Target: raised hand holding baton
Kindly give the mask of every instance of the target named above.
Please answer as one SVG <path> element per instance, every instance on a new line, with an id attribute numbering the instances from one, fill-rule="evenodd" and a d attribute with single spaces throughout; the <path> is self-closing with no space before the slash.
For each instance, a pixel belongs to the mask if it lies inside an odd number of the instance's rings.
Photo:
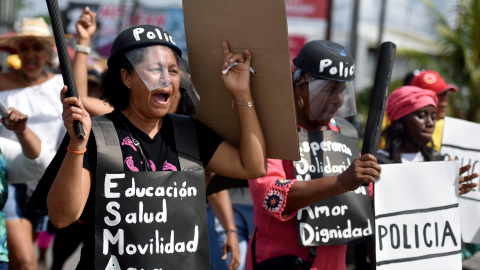
<path id="1" fill-rule="evenodd" d="M 62 75 L 65 84 L 68 88 L 66 93 L 66 97 L 78 97 L 77 90 L 73 74 L 72 67 L 69 57 L 63 26 L 57 0 L 46 0 L 47 5 L 52 24 L 52 28 L 54 36 L 59 58 Z M 74 121 L 74 127 L 76 135 L 79 140 L 84 140 L 85 136 L 85 132 L 82 125 L 79 121 Z"/>
<path id="2" fill-rule="evenodd" d="M 377 64 L 374 84 L 371 97 L 371 101 L 366 125 L 363 144 L 361 152 L 362 155 L 369 153 L 370 154 L 376 153 L 380 138 L 382 128 L 382 124 L 385 108 L 388 92 L 388 88 L 390 83 L 392 70 L 395 57 L 396 45 L 391 42 L 384 42 L 381 46 Z"/>

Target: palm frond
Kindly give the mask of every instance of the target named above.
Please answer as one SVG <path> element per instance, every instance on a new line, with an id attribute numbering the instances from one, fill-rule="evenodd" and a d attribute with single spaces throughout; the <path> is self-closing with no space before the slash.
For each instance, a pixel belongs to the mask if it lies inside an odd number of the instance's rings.
<path id="1" fill-rule="evenodd" d="M 430 10 L 432 14 L 432 20 L 435 27 L 435 33 L 441 53 L 438 55 L 433 55 L 424 53 L 410 49 L 397 49 L 397 56 L 413 62 L 418 65 L 436 70 L 449 82 L 456 84 L 462 90 L 451 96 L 451 111 L 455 112 L 455 117 L 463 117 L 470 121 L 480 121 L 480 4 L 480 0 L 460 0 L 456 6 L 457 18 L 455 26 L 451 26 L 440 10 L 429 0 L 421 0 Z"/>

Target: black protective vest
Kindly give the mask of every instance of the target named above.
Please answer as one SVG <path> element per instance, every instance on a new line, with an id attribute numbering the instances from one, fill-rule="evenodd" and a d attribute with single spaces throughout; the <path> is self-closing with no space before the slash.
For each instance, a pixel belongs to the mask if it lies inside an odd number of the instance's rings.
<path id="1" fill-rule="evenodd" d="M 95 187 L 95 270 L 118 266 L 125 270 L 130 267 L 141 269 L 210 269 L 209 263 L 207 225 L 206 216 L 204 171 L 200 160 L 195 125 L 189 117 L 177 115 L 168 115 L 172 120 L 174 135 L 180 166 L 179 171 L 137 172 L 128 172 L 124 171 L 122 154 L 118 137 L 112 121 L 106 116 L 92 118 L 92 129 L 94 133 L 97 147 L 97 167 Z"/>

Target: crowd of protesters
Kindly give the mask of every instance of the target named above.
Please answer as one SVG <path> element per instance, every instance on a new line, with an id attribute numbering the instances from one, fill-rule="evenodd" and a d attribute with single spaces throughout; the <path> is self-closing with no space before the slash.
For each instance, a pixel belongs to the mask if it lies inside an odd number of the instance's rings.
<path id="1" fill-rule="evenodd" d="M 86 8 L 76 23 L 77 34 L 68 40 L 74 42 L 75 54 L 72 60 L 73 73 L 79 97 L 66 97 L 66 88 L 59 71 L 54 39 L 43 18 L 24 18 L 16 33 L 0 37 L 0 44 L 17 52 L 8 58 L 9 70 L 0 74 L 0 103 L 6 108 L 0 124 L 0 269 L 62 269 L 69 256 L 82 244 L 81 258 L 76 269 L 92 269 L 99 260 L 95 257 L 99 235 L 95 228 L 98 215 L 95 204 L 101 200 L 96 183 L 103 172 L 145 172 L 138 178 L 181 179 L 199 182 L 205 190 L 215 177 L 242 179 L 248 184 L 227 190 L 220 190 L 196 199 L 198 209 L 209 210 L 198 214 L 198 222 L 207 221 L 208 226 L 200 226 L 200 237 L 208 237 L 208 246 L 200 243 L 198 249 L 206 248 L 210 257 L 197 263 L 217 269 L 347 269 L 347 244 L 310 247 L 299 245 L 296 217 L 299 210 L 310 205 L 354 191 L 363 185 L 371 187 L 381 174 L 381 164 L 445 160 L 440 153 L 441 135 L 449 93 L 458 91 L 458 87 L 446 83 L 437 72 L 430 70 L 416 71 L 410 75 L 404 85 L 391 93 L 387 100 L 384 142 L 377 153 L 358 156 L 344 172 L 332 175 L 316 174 L 311 181 L 301 181 L 295 161 L 267 159 L 265 141 L 250 90 L 250 64 L 254 56 L 247 50 L 243 53 L 231 53 L 227 41 L 220 45 L 224 53 L 223 73 L 218 72 L 236 105 L 240 126 L 240 146 L 233 145 L 208 127 L 195 119 L 196 93 L 180 50 L 166 29 L 151 25 L 134 26 L 119 33 L 113 44 L 109 58 L 93 57 L 91 42 L 97 30 L 95 13 Z M 345 118 L 356 114 L 354 87 L 355 65 L 352 56 L 345 47 L 330 41 L 317 40 L 306 43 L 292 63 L 292 88 L 299 135 L 311 138 L 322 132 L 351 138 L 358 146 L 358 132 Z M 460 176 L 458 194 L 466 194 L 477 186 L 471 182 L 477 175 Z M 325 59 L 346 69 L 344 74 L 318 66 Z M 139 28 L 146 32 L 159 33 L 161 39 L 131 34 Z M 45 251 L 53 241 L 53 262 L 46 266 Z M 84 139 L 76 136 L 74 122 L 79 122 L 85 131 Z M 189 210 L 180 208 L 178 216 L 189 215 Z M 467 165 L 459 169 L 462 175 L 472 167 Z M 124 232 L 136 239 L 136 230 Z M 36 241 L 40 251 L 37 259 L 34 249 Z M 375 267 L 374 256 L 370 256 L 371 268 Z M 130 259 L 118 258 L 121 263 Z M 198 260 L 185 257 L 185 261 Z"/>

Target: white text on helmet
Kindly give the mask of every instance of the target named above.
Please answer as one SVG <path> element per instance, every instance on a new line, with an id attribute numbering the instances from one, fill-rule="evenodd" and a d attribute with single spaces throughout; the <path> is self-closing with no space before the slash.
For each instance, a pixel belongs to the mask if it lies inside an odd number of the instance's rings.
<path id="1" fill-rule="evenodd" d="M 155 29 L 155 31 L 156 33 L 149 31 L 146 33 L 146 37 L 151 40 L 157 38 L 160 40 L 163 40 L 162 34 L 159 29 Z M 142 34 L 146 31 L 145 30 L 144 28 L 137 28 L 133 29 L 133 34 L 136 41 L 140 41 L 141 39 L 140 33 L 141 34 Z M 164 33 L 165 39 L 167 42 L 171 42 L 172 44 L 177 45 L 172 37 L 172 36 L 167 35 L 167 33 Z"/>
<path id="2" fill-rule="evenodd" d="M 323 73 L 326 68 L 328 68 L 328 71 L 330 75 L 334 75 L 338 74 L 341 78 L 342 76 L 346 78 L 346 77 L 355 75 L 354 74 L 354 65 L 349 66 L 348 62 L 339 62 L 339 66 L 338 67 L 334 66 L 332 66 L 333 61 L 329 59 L 323 59 L 320 61 L 319 68 L 319 73 Z"/>

